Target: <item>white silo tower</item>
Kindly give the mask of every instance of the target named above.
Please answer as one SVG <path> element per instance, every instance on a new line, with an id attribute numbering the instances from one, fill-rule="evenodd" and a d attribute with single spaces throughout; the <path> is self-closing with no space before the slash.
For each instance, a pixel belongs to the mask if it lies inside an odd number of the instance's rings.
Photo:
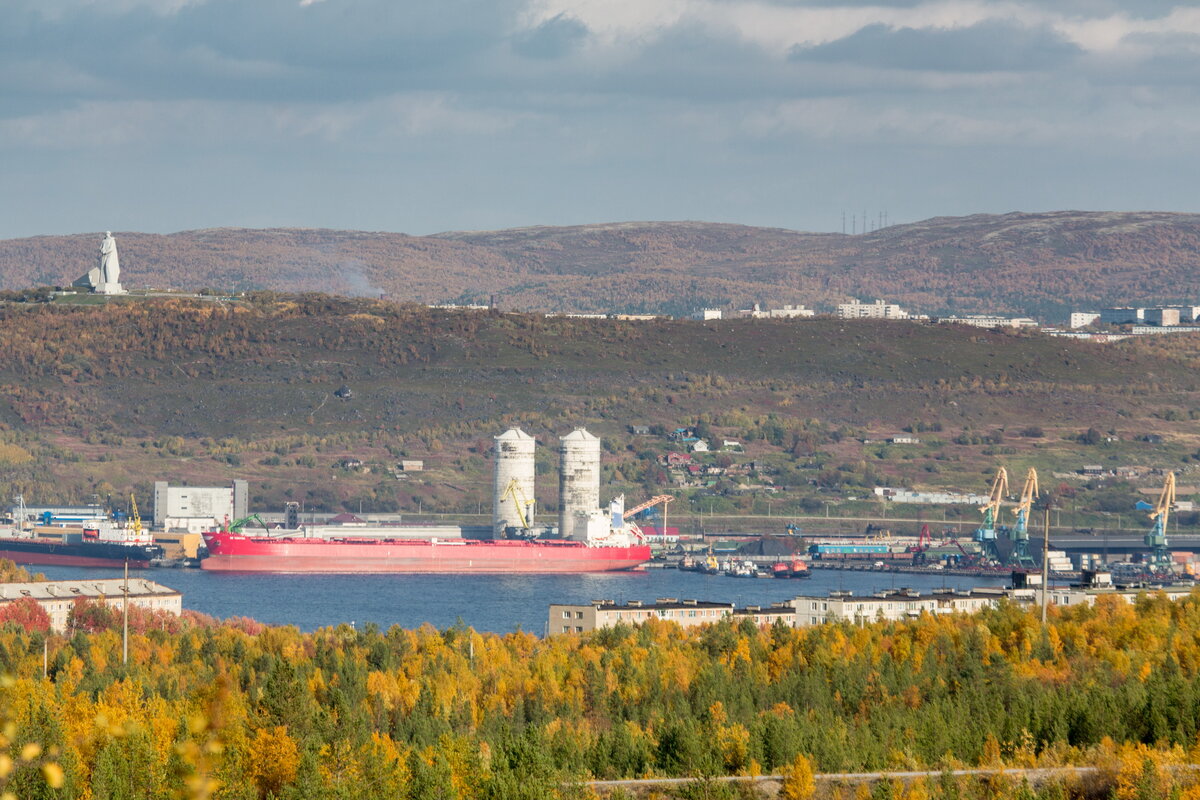
<path id="1" fill-rule="evenodd" d="M 562 537 L 575 539 L 583 537 L 583 530 L 577 530 L 578 513 L 586 515 L 596 511 L 599 507 L 600 463 L 600 439 L 580 428 L 561 438 L 560 455 L 559 532 Z"/>
<path id="2" fill-rule="evenodd" d="M 495 437 L 494 498 L 493 525 L 498 536 L 507 528 L 522 528 L 522 515 L 528 525 L 532 525 L 535 508 L 535 439 L 518 428 L 512 428 Z"/>

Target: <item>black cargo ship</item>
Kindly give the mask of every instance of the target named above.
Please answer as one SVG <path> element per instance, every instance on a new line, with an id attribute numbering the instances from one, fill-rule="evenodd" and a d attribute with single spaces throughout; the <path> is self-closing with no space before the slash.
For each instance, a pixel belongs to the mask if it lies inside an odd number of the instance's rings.
<path id="1" fill-rule="evenodd" d="M 162 558 L 165 552 L 161 546 L 152 544 L 135 544 L 87 539 L 75 534 L 61 538 L 0 538 L 0 558 L 8 559 L 23 565 L 57 565 L 122 568 L 128 560 L 129 567 L 142 568 L 150 566 L 151 561 Z"/>

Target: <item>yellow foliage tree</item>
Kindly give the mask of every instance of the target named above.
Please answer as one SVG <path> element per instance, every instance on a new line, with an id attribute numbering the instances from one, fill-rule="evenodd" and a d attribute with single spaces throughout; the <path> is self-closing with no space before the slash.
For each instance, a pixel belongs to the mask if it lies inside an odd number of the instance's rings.
<path id="1" fill-rule="evenodd" d="M 250 775 L 258 789 L 260 797 L 279 794 L 284 787 L 291 784 L 296 777 L 300 759 L 298 747 L 283 725 L 270 729 L 257 729 L 251 745 L 251 756 Z"/>
<path id="2" fill-rule="evenodd" d="M 785 800 L 809 800 L 814 797 L 816 789 L 813 766 L 811 760 L 803 754 L 798 754 L 786 772 L 786 776 L 781 787 L 779 796 Z"/>

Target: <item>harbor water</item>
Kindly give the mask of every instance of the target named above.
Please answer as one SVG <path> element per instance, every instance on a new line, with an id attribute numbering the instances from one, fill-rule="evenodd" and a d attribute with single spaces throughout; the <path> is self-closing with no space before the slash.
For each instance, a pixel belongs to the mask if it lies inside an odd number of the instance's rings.
<path id="1" fill-rule="evenodd" d="M 414 628 L 428 622 L 441 630 L 460 621 L 481 631 L 504 633 L 520 629 L 539 635 L 544 632 L 550 603 L 585 603 L 593 600 L 652 601 L 663 596 L 765 606 L 801 595 L 825 595 L 836 589 L 862 594 L 905 587 L 924 592 L 942 588 L 960 589 L 1007 584 L 1007 576 L 977 577 L 822 570 L 805 579 L 736 578 L 665 569 L 628 572 L 563 575 L 332 575 L 226 574 L 190 569 L 149 569 L 130 572 L 183 592 L 183 607 L 220 618 L 247 617 L 273 625 L 293 625 L 305 631 L 347 623 Z M 54 566 L 34 567 L 49 579 L 111 578 L 120 576 L 120 570 Z"/>

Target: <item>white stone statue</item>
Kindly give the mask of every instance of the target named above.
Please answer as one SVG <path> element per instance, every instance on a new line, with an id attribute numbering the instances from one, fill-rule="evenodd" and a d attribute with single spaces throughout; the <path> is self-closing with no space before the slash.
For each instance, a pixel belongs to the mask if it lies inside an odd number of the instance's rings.
<path id="1" fill-rule="evenodd" d="M 120 268 L 116 242 L 110 231 L 107 231 L 101 245 L 99 260 L 100 268 L 100 284 L 114 284 L 119 286 Z"/>
<path id="2" fill-rule="evenodd" d="M 96 294 L 114 295 L 127 294 L 120 282 L 120 267 L 115 238 L 107 231 L 102 242 L 98 259 L 98 265 L 73 283 L 74 286 L 87 288 Z"/>

